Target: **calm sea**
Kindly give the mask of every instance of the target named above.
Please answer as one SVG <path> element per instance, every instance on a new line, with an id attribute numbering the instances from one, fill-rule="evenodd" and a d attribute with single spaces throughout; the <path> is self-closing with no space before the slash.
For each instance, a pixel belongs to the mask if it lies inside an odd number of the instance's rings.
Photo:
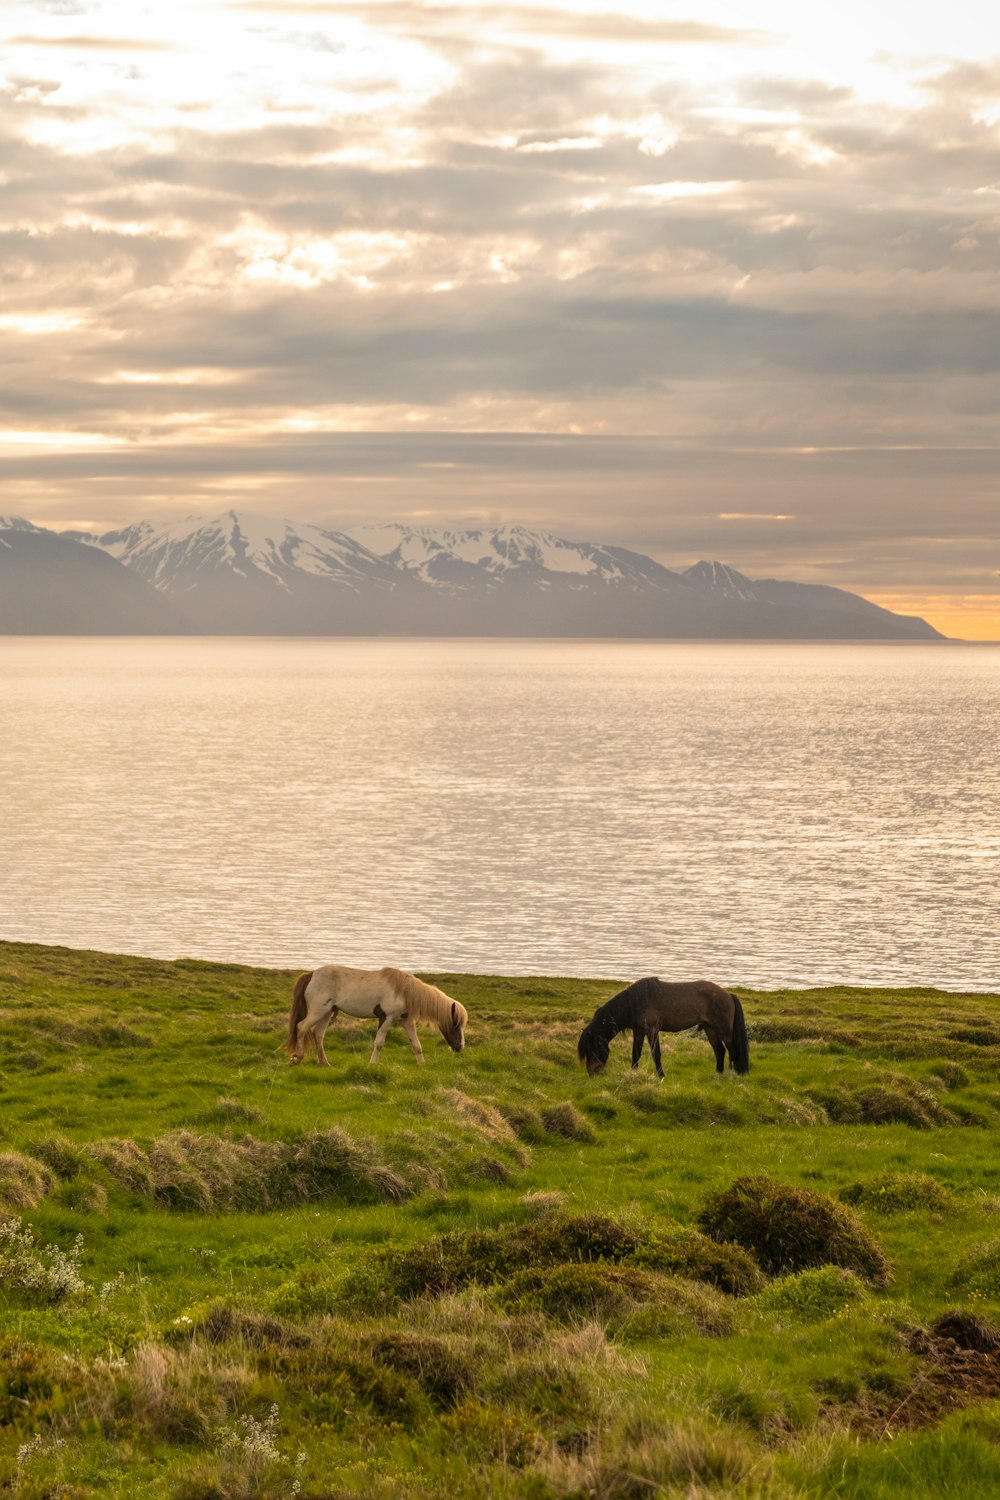
<path id="1" fill-rule="evenodd" d="M 930 984 L 958 990 L 1000 988 L 1000 647 L 445 641 L 4 639 L 0 641 L 0 937 L 126 952 L 308 967 L 327 961 L 449 971 L 714 978 L 731 985 Z"/>

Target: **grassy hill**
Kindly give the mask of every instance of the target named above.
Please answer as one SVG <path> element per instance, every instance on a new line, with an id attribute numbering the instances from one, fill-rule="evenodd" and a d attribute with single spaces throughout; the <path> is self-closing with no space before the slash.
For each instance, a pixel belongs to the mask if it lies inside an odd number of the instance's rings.
<path id="1" fill-rule="evenodd" d="M 751 1074 L 716 1078 L 710 1047 L 696 1035 L 664 1039 L 665 1082 L 657 1084 L 648 1055 L 633 1076 L 627 1039 L 617 1041 L 605 1074 L 589 1079 L 575 1062 L 581 1024 L 618 986 L 594 981 L 427 975 L 470 1009 L 468 1048 L 457 1057 L 430 1031 L 421 1067 L 395 1030 L 376 1069 L 367 1066 L 373 1026 L 339 1020 L 326 1036 L 332 1068 L 290 1067 L 280 1048 L 294 975 L 189 961 L 173 963 L 0 943 L 0 1491 L 27 1497 L 151 1496 L 190 1500 L 268 1496 L 560 1500 L 644 1500 L 651 1496 L 977 1497 L 1000 1490 L 1000 999 L 929 991 L 837 989 L 743 995 L 751 1036 Z"/>

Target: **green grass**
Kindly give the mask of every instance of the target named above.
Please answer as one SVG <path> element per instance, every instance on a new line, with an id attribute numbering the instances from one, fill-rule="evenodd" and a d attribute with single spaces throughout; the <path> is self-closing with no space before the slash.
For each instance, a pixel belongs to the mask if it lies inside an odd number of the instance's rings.
<path id="1" fill-rule="evenodd" d="M 664 1038 L 665 1081 L 656 1083 L 648 1057 L 633 1076 L 627 1038 L 615 1043 L 607 1072 L 588 1079 L 574 1057 L 580 1027 L 618 986 L 610 982 L 429 975 L 471 1012 L 466 1051 L 457 1057 L 429 1031 L 421 1067 L 397 1031 L 370 1069 L 371 1025 L 337 1021 L 326 1038 L 332 1066 L 290 1068 L 281 1047 L 294 974 L 0 944 L 0 1491 L 36 1500 L 142 1496 L 197 1500 L 268 1496 L 554 1500 L 631 1500 L 651 1496 L 821 1497 L 978 1496 L 1000 1488 L 1000 1357 L 989 1343 L 1000 1316 L 999 998 L 924 990 L 831 989 L 743 995 L 751 1036 L 751 1074 L 716 1078 L 710 1047 L 697 1035 Z M 982 1349 L 962 1349 L 933 1331 L 938 1318 L 961 1311 L 943 1327 L 987 1329 Z"/>

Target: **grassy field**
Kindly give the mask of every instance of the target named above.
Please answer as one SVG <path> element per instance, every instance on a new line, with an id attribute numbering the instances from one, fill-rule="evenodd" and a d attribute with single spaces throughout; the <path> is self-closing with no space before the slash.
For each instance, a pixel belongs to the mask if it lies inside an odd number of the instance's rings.
<path id="1" fill-rule="evenodd" d="M 193 962 L 172 963 L 0 943 L 0 1492 L 32 1497 L 412 1497 L 637 1500 L 653 1497 L 975 1497 L 1000 1492 L 1000 999 L 920 990 L 743 993 L 751 1040 L 751 1074 L 716 1078 L 710 1047 L 698 1036 L 664 1038 L 665 1081 L 656 1083 L 648 1053 L 632 1075 L 627 1038 L 616 1041 L 606 1073 L 589 1079 L 575 1062 L 580 1026 L 619 986 L 597 981 L 430 976 L 470 1010 L 467 1050 L 457 1057 L 429 1030 L 421 1067 L 394 1030 L 375 1070 L 368 1067 L 373 1026 L 338 1021 L 326 1036 L 331 1068 L 290 1068 L 281 1048 L 293 974 Z"/>

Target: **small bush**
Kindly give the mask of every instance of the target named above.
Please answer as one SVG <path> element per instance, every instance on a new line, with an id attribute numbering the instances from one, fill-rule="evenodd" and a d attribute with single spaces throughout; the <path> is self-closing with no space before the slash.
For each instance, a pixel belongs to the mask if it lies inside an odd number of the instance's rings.
<path id="1" fill-rule="evenodd" d="M 832 1317 L 866 1297 L 866 1289 L 853 1272 L 842 1267 L 831 1265 L 807 1270 L 776 1280 L 766 1287 L 757 1299 L 758 1306 L 765 1310 L 790 1314 L 806 1322 L 824 1320 Z"/>
<path id="2" fill-rule="evenodd" d="M 654 1236 L 636 1254 L 636 1263 L 683 1277 L 707 1283 L 732 1296 L 750 1296 L 764 1285 L 764 1278 L 759 1267 L 748 1252 L 736 1244 L 716 1242 L 693 1229 L 680 1229 Z"/>
<path id="3" fill-rule="evenodd" d="M 473 1383 L 473 1371 L 470 1361 L 442 1338 L 426 1334 L 400 1332 L 387 1334 L 377 1340 L 371 1351 L 372 1358 L 378 1363 L 415 1379 L 437 1408 L 452 1409 L 469 1391 Z"/>
<path id="4" fill-rule="evenodd" d="M 236 1341 L 248 1348 L 286 1347 L 304 1347 L 309 1341 L 304 1335 L 292 1332 L 281 1321 L 253 1311 L 241 1309 L 219 1298 L 212 1302 L 199 1314 L 177 1320 L 171 1331 L 174 1339 L 198 1336 L 209 1344 L 218 1345 Z"/>
<path id="5" fill-rule="evenodd" d="M 32 1230 L 23 1226 L 17 1216 L 0 1220 L 0 1290 L 17 1292 L 34 1303 L 53 1304 L 81 1294 L 86 1288 L 79 1270 L 79 1258 L 82 1252 L 82 1236 L 77 1236 L 71 1249 L 66 1253 L 54 1245 L 39 1245 Z"/>
<path id="6" fill-rule="evenodd" d="M 334 1311 L 338 1304 L 337 1284 L 324 1276 L 317 1270 L 305 1270 L 291 1280 L 282 1283 L 269 1297 L 269 1307 L 280 1316 L 302 1318 Z"/>
<path id="7" fill-rule="evenodd" d="M 882 1285 L 890 1279 L 889 1264 L 882 1250 L 852 1211 L 824 1195 L 781 1184 L 764 1175 L 739 1178 L 730 1188 L 710 1198 L 699 1215 L 699 1223 L 712 1239 L 735 1242 L 751 1252 L 765 1271 L 774 1276 L 825 1264 L 839 1265 L 855 1271 L 871 1283 Z"/>
<path id="8" fill-rule="evenodd" d="M 499 1407 L 484 1404 L 477 1400 L 467 1400 L 441 1419 L 441 1428 L 446 1435 L 468 1451 L 478 1466 L 484 1459 L 517 1468 L 527 1465 L 542 1446 L 542 1435 L 538 1429 L 525 1423 Z"/>
<path id="9" fill-rule="evenodd" d="M 509 1310 L 518 1313 L 539 1311 L 558 1321 L 604 1321 L 615 1314 L 655 1300 L 663 1287 L 655 1272 L 601 1262 L 575 1262 L 528 1268 L 517 1272 L 502 1285 L 498 1294 L 499 1303 Z"/>
<path id="10" fill-rule="evenodd" d="M 922 1173 L 883 1173 L 851 1183 L 840 1190 L 839 1196 L 842 1201 L 886 1216 L 921 1209 L 943 1213 L 957 1210 L 959 1204 L 954 1195 L 929 1175 Z"/>

